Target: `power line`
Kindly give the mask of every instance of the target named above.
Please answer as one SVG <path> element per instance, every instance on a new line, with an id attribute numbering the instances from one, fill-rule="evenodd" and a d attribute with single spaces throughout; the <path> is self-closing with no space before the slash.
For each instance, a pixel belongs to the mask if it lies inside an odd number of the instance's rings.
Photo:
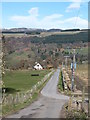
<path id="1" fill-rule="evenodd" d="M 75 55 L 75 49 L 73 49 L 73 57 L 71 65 L 72 75 L 72 79 L 71 83 L 72 81 L 71 89 L 73 92 L 74 88 L 74 77 L 76 64 Z M 74 29 L 77 23 L 80 11 L 80 7 L 78 10 L 77 16 L 75 22 L 74 27 Z M 72 31 L 72 36 L 74 40 L 75 38 L 75 37 L 73 33 L 75 31 Z M 81 7 L 81 4 L 80 5 Z"/>

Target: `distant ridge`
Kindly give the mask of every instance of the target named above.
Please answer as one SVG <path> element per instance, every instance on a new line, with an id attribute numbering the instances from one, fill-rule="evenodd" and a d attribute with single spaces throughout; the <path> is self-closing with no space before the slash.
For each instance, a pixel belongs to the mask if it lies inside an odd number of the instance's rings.
<path id="1" fill-rule="evenodd" d="M 3 34 L 4 33 L 28 33 L 29 34 L 31 32 L 40 32 L 38 33 L 43 32 L 63 32 L 76 31 L 88 31 L 88 29 L 81 29 L 83 30 L 77 29 L 64 29 L 66 30 L 58 29 L 53 29 L 55 28 L 47 30 L 46 29 L 42 29 L 28 28 L 12 28 L 10 29 L 3 29 L 1 30 Z"/>
<path id="2" fill-rule="evenodd" d="M 47 31 L 43 29 L 39 29 L 29 28 L 13 28 L 9 29 L 2 29 L 2 33 L 23 33 L 36 32 L 43 32 Z"/>
<path id="3" fill-rule="evenodd" d="M 61 29 L 50 29 L 48 30 L 46 31 L 48 32 L 61 32 Z"/>

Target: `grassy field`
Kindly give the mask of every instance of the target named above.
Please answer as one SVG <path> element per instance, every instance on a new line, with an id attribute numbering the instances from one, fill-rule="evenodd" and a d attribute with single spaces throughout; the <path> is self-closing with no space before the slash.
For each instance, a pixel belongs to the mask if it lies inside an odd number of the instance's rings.
<path id="1" fill-rule="evenodd" d="M 9 93 L 14 93 L 22 91 L 26 91 L 31 89 L 33 85 L 34 85 L 39 81 L 49 72 L 51 71 L 49 70 L 44 70 L 40 71 L 30 70 L 31 71 L 25 70 L 21 71 L 17 70 L 19 71 L 10 71 L 12 72 L 9 71 L 8 70 L 3 78 L 4 83 L 6 88 L 6 92 Z M 31 76 L 31 74 L 39 74 L 39 76 Z"/>
<path id="2" fill-rule="evenodd" d="M 84 64 L 77 64 L 77 65 L 75 72 L 76 77 L 77 76 L 87 84 L 88 84 L 88 64 L 86 63 L 82 63 Z M 69 65 L 69 68 L 71 71 L 70 67 Z"/>
<path id="3" fill-rule="evenodd" d="M 84 55 L 88 55 L 88 47 L 81 47 L 83 48 L 76 49 L 75 53 L 76 51 L 76 54 Z M 66 49 L 65 52 L 69 52 L 73 53 L 73 48 L 72 50 Z"/>
<path id="4" fill-rule="evenodd" d="M 77 64 L 76 75 L 80 77 L 83 81 L 85 81 L 86 84 L 88 84 L 88 64 Z"/>
<path id="5" fill-rule="evenodd" d="M 33 85 L 37 83 L 37 81 L 40 81 L 46 74 L 50 72 L 50 70 L 44 70 L 42 71 L 13 71 L 13 73 L 7 72 L 4 78 L 5 78 L 4 80 L 7 87 L 9 87 L 13 88 L 17 90 L 21 90 L 25 91 L 30 89 Z M 17 104 L 7 105 L 3 105 L 2 108 L 2 113 L 3 117 L 13 113 L 16 112 L 20 111 L 19 110 L 24 108 L 29 105 L 39 97 L 39 94 L 41 90 L 46 84 L 52 75 L 54 73 L 52 73 L 46 81 L 41 85 L 37 88 L 37 92 L 36 90 L 32 96 L 32 99 L 28 99 L 22 103 L 23 102 L 21 102 Z M 38 77 L 34 76 L 32 78 L 31 74 L 34 73 L 32 74 L 36 73 L 34 74 L 40 74 L 40 76 L 36 76 Z M 12 79 L 10 79 L 11 77 L 10 75 L 12 74 Z M 16 82 L 11 82 L 13 80 Z M 21 80 L 21 84 L 20 82 Z"/>
<path id="6" fill-rule="evenodd" d="M 88 55 L 88 47 L 83 47 L 82 49 L 78 49 L 77 48 L 76 53 L 86 55 Z"/>
<path id="7" fill-rule="evenodd" d="M 80 33 L 80 31 L 75 31 L 73 32 L 69 31 L 67 32 L 43 32 L 40 34 L 43 38 L 44 37 L 52 35 L 70 35 Z"/>

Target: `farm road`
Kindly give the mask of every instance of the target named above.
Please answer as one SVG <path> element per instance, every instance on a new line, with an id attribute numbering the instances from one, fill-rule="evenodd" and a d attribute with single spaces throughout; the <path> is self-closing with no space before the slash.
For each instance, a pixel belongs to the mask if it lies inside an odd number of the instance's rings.
<path id="1" fill-rule="evenodd" d="M 44 88 L 42 89 L 41 94 L 37 101 L 33 102 L 31 105 L 26 108 L 23 109 L 16 113 L 12 115 L 8 116 L 8 118 L 60 118 L 60 112 L 62 108 L 63 105 L 68 101 L 69 97 L 64 95 L 61 95 L 61 94 L 57 92 L 57 86 L 59 78 L 60 69 L 58 68 L 56 72 L 54 74 L 50 79 Z"/>

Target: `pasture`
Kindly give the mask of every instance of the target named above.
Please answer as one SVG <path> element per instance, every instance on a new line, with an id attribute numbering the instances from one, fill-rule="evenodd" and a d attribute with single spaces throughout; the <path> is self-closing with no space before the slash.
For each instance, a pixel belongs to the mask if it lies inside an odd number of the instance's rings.
<path id="1" fill-rule="evenodd" d="M 87 84 L 86 85 L 88 84 L 88 64 L 77 64 L 77 68 L 75 72 L 76 75 Z"/>
<path id="2" fill-rule="evenodd" d="M 31 89 L 32 87 L 33 86 L 39 81 L 48 73 L 51 71 L 49 70 L 44 70 L 40 71 L 32 70 L 19 70 L 15 71 L 6 71 L 6 73 L 4 77 L 3 76 L 4 85 L 5 83 L 6 93 L 10 94 L 8 93 L 12 93 L 11 94 L 18 92 L 26 91 Z M 39 76 L 30 76 L 33 74 L 39 74 Z"/>

